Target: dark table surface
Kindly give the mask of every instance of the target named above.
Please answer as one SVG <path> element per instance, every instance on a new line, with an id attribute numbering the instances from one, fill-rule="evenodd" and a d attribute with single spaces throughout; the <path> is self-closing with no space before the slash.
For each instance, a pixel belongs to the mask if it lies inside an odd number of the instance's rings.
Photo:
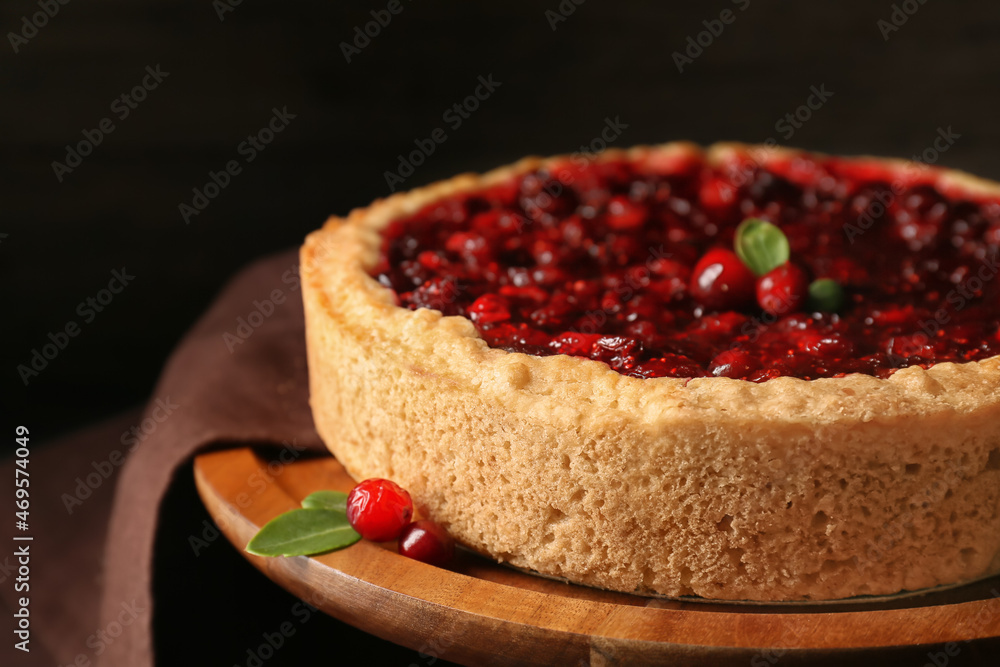
<path id="1" fill-rule="evenodd" d="M 487 169 L 525 155 L 575 151 L 598 137 L 608 118 L 624 126 L 615 146 L 676 140 L 767 140 L 829 152 L 884 154 L 908 158 L 926 150 L 942 130 L 959 135 L 938 162 L 1000 179 L 1000 6 L 975 1 L 908 2 L 719 0 L 709 3 L 564 1 L 477 3 L 401 0 L 363 3 L 148 0 L 8 0 L 0 5 L 4 42 L 0 47 L 0 274 L 4 286 L 3 343 L 4 413 L 45 441 L 144 402 L 170 349 L 232 274 L 255 257 L 295 245 L 326 218 L 390 193 L 385 174 L 439 126 L 448 136 L 402 186 L 416 186 L 462 171 Z M 445 111 L 474 92 L 482 76 L 500 84 L 457 128 Z M 783 119 L 807 101 L 815 88 L 828 91 L 827 100 L 796 128 Z M 41 371 L 26 378 L 18 369 L 53 340 L 63 343 Z M 234 159 L 241 168 L 206 202 L 195 195 Z M 283 128 L 257 149 L 243 143 L 271 123 L 277 110 Z M 128 281 L 117 293 L 105 290 L 117 272 Z M 207 203 L 195 216 L 181 207 Z"/>

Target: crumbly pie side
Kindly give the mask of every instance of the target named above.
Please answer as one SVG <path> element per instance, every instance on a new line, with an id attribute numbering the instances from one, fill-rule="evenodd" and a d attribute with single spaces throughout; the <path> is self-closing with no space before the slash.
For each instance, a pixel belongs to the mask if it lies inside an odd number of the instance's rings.
<path id="1" fill-rule="evenodd" d="M 409 310 L 396 306 L 394 294 L 367 274 L 379 258 L 382 231 L 391 222 L 456 193 L 484 188 L 547 163 L 530 158 L 481 176 L 465 175 L 389 198 L 335 219 L 307 238 L 301 257 L 312 409 L 319 434 L 354 478 L 388 477 L 409 489 L 418 507 L 469 548 L 512 565 L 583 584 L 621 591 L 732 600 L 815 600 L 895 593 L 972 580 L 1000 570 L 1000 358 L 901 369 L 885 379 L 859 374 L 809 380 L 783 376 L 757 383 L 723 377 L 642 379 L 620 374 L 599 361 L 561 355 L 541 357 L 489 347 L 469 319 L 425 308 Z M 605 152 L 598 159 L 676 160 L 703 150 L 688 143 Z M 942 187 L 997 197 L 1000 186 L 957 172 L 945 171 Z M 756 149 L 727 143 L 708 148 L 708 161 Z M 795 154 L 787 149 L 766 149 L 768 159 Z"/>

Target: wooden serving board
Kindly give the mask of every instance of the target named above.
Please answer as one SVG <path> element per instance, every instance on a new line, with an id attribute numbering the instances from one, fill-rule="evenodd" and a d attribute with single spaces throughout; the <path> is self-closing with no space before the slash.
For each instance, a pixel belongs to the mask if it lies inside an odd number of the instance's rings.
<path id="1" fill-rule="evenodd" d="M 599 590 L 551 580 L 507 568 L 462 551 L 449 569 L 437 568 L 397 555 L 394 544 L 383 545 L 362 541 L 346 549 L 316 557 L 260 558 L 242 550 L 259 528 L 278 514 L 296 508 L 306 495 L 321 488 L 347 491 L 355 484 L 333 457 L 318 457 L 281 465 L 269 462 L 250 448 L 207 453 L 196 458 L 194 470 L 200 496 L 223 533 L 249 561 L 280 586 L 333 616 L 370 633 L 424 653 L 424 659 L 440 658 L 470 665 L 589 665 L 640 664 L 714 665 L 873 664 L 945 666 L 1000 663 L 1000 577 L 918 597 L 818 605 L 747 605 L 659 599 Z"/>

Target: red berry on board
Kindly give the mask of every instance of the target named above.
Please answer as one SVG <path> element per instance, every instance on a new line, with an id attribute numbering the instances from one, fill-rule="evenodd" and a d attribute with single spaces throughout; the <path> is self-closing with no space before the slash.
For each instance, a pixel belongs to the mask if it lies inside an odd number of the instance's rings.
<path id="1" fill-rule="evenodd" d="M 453 557 L 455 548 L 454 541 L 448 533 L 439 525 L 433 521 L 424 519 L 411 523 L 405 527 L 399 538 L 398 547 L 399 553 L 410 558 L 433 565 L 440 566 L 446 565 Z"/>
<path id="2" fill-rule="evenodd" d="M 409 522 L 413 513 L 413 504 L 408 492 L 390 480 L 374 478 L 362 481 L 349 493 L 346 505 L 346 515 L 351 526 L 366 539 L 378 542 L 395 540 Z"/>
<path id="3" fill-rule="evenodd" d="M 796 312 L 803 306 L 808 296 L 809 280 L 808 276 L 804 269 L 790 262 L 786 262 L 759 278 L 756 288 L 757 300 L 761 308 L 766 312 L 776 315 L 780 315 Z"/>
<path id="4" fill-rule="evenodd" d="M 721 248 L 708 251 L 697 263 L 691 277 L 689 289 L 690 294 L 695 301 L 709 310 L 737 310 L 753 301 L 755 279 L 753 274 L 734 252 Z"/>

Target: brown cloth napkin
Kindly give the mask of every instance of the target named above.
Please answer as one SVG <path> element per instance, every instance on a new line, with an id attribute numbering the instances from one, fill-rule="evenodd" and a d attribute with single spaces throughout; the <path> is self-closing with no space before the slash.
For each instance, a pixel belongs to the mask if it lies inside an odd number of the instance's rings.
<path id="1" fill-rule="evenodd" d="M 297 447 L 324 450 L 309 413 L 302 302 L 299 290 L 297 252 L 292 252 L 262 260 L 235 278 L 188 334 L 168 362 L 145 415 L 158 426 L 134 451 L 121 472 L 112 508 L 105 553 L 105 576 L 99 621 L 113 622 L 129 604 L 152 611 L 136 616 L 133 627 L 108 646 L 101 659 L 105 664 L 141 667 L 152 664 L 152 620 L 156 615 L 151 585 L 158 511 L 178 468 L 200 450 L 217 443 L 294 443 Z"/>
<path id="2" fill-rule="evenodd" d="M 97 630 L 101 566 L 114 485 L 113 471 L 107 468 L 111 452 L 121 450 L 120 436 L 132 425 L 141 423 L 142 411 L 137 409 L 122 414 L 70 436 L 45 444 L 37 442 L 38 424 L 25 424 L 30 430 L 28 474 L 30 495 L 29 530 L 23 533 L 16 531 L 13 521 L 4 521 L 2 536 L 4 547 L 0 554 L 0 612 L 6 620 L 20 607 L 16 599 L 27 595 L 30 621 L 27 652 L 15 648 L 13 643 L 23 641 L 23 637 L 4 642 L 0 647 L 0 665 L 45 666 L 72 664 L 78 654 L 88 655 L 87 639 Z M 0 498 L 13 498 L 16 461 L 9 458 L 0 468 Z M 30 553 L 27 577 L 22 577 L 15 551 L 26 544 L 11 540 L 16 535 L 33 537 L 27 544 Z M 28 590 L 17 591 L 14 585 L 18 577 L 27 578 Z M 97 472 L 97 467 L 108 474 L 104 476 Z"/>
<path id="3" fill-rule="evenodd" d="M 22 653 L 7 639 L 0 648 L 0 665 L 57 665 L 147 667 L 154 665 L 235 665 L 251 667 L 309 664 L 322 661 L 337 664 L 449 665 L 443 661 L 371 636 L 323 614 L 304 610 L 303 603 L 259 574 L 218 532 L 196 494 L 192 471 L 193 456 L 206 449 L 231 446 L 292 447 L 297 457 L 326 454 L 313 426 L 309 406 L 297 250 L 257 261 L 234 278 L 174 351 L 144 412 L 126 413 L 37 449 L 31 456 L 32 524 L 31 653 Z M 7 550 L 0 553 L 0 613 L 10 620 L 18 596 L 11 581 L 18 567 Z M 12 460 L 0 465 L 3 479 L 14 479 Z M 8 545 L 15 529 L 5 524 L 0 533 Z"/>

